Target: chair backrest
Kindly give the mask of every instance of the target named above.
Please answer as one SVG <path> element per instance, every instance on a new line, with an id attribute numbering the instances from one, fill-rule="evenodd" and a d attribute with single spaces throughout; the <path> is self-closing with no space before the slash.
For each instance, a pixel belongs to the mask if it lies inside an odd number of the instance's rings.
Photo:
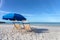
<path id="1" fill-rule="evenodd" d="M 14 27 L 19 30 L 20 28 L 21 30 L 21 28 L 20 24 L 14 24 Z"/>
<path id="2" fill-rule="evenodd" d="M 27 30 L 31 30 L 30 25 L 30 23 L 23 23 L 25 29 Z"/>

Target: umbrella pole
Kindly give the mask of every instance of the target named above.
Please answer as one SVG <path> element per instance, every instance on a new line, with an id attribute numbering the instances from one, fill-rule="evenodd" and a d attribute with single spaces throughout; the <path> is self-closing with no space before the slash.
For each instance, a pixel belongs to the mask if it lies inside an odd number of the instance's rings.
<path id="1" fill-rule="evenodd" d="M 25 27 L 23 22 L 22 20 L 23 27 Z"/>

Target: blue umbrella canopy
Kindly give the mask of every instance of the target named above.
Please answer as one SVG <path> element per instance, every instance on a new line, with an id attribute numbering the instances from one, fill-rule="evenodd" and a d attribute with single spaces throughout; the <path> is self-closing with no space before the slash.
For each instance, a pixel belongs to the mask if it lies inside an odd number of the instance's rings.
<path id="1" fill-rule="evenodd" d="M 8 20 L 15 20 L 19 21 L 26 20 L 26 18 L 19 14 L 14 13 L 10 13 L 5 15 L 4 14 L 3 19 Z"/>

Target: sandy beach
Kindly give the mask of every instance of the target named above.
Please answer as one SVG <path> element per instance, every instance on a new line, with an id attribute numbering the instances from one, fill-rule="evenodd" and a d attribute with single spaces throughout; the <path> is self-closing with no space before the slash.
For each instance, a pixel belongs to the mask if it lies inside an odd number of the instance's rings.
<path id="1" fill-rule="evenodd" d="M 0 25 L 0 40 L 60 40 L 60 26 L 51 26 L 45 25 L 37 26 L 35 25 L 36 26 L 32 25 L 31 24 L 32 32 L 20 32 L 17 30 L 13 29 L 14 26 L 13 25 L 9 25 L 5 24 L 6 25 Z M 12 30 L 13 30 L 13 31 L 12 32 Z"/>

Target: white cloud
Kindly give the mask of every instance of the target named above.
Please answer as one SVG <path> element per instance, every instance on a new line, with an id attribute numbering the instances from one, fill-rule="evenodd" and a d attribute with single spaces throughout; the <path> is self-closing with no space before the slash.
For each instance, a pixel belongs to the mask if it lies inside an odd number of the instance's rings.
<path id="1" fill-rule="evenodd" d="M 29 17 L 35 16 L 31 14 L 25 14 L 27 13 L 21 15 Z"/>
<path id="2" fill-rule="evenodd" d="M 52 14 L 45 13 L 39 14 L 33 14 L 35 15 L 31 14 L 25 14 L 27 13 L 23 14 L 25 13 L 20 14 L 24 16 L 30 21 L 34 21 L 37 22 L 35 21 L 43 22 L 60 22 L 60 16 L 57 15 L 60 15 L 55 13 L 54 15 L 54 13 Z M 2 15 L 4 15 L 8 13 L 13 13 L 11 12 L 1 11 L 0 9 L 0 13 L 1 17 L 0 18 L 2 18 Z M 15 13 L 17 12 L 12 12 Z M 4 13 L 5 14 L 3 14 L 3 13 Z M 35 20 L 35 19 L 36 19 L 37 20 Z"/>
<path id="3" fill-rule="evenodd" d="M 0 13 L 9 13 L 11 12 L 1 11 L 0 9 Z"/>
<path id="4" fill-rule="evenodd" d="M 0 9 L 0 14 L 3 13 L 5 14 L 10 13 L 19 13 L 17 12 L 13 12 L 1 11 Z M 26 14 L 22 13 L 21 13 L 21 15 L 29 17 L 33 16 L 35 15 L 29 14 L 24 13 Z"/>

